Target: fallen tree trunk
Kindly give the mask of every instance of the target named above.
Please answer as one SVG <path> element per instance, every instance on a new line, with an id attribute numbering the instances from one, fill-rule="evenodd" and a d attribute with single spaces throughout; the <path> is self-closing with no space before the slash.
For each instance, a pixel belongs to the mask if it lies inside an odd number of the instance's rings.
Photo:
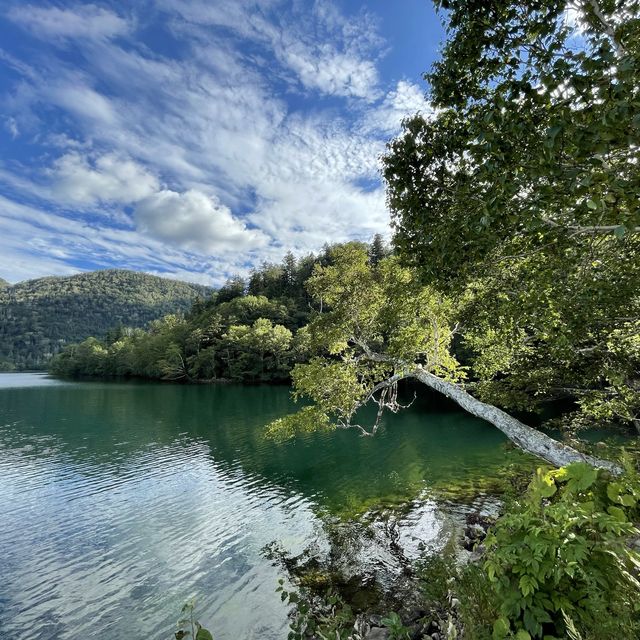
<path id="1" fill-rule="evenodd" d="M 458 385 L 444 380 L 418 366 L 410 375 L 429 387 L 448 397 L 469 413 L 490 423 L 496 427 L 503 433 L 517 446 L 524 451 L 540 458 L 557 467 L 576 462 L 585 462 L 593 466 L 606 469 L 617 476 L 623 470 L 613 462 L 593 457 L 582 453 L 521 422 L 507 413 L 496 407 L 483 402 L 473 397 Z"/>

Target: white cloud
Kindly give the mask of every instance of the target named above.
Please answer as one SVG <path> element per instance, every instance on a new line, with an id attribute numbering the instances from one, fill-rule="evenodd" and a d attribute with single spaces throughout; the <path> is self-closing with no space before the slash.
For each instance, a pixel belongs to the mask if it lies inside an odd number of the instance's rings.
<path id="1" fill-rule="evenodd" d="M 305 182 L 288 184 L 281 181 L 272 191 L 272 199 L 264 201 L 249 218 L 267 233 L 278 239 L 283 249 L 274 252 L 280 258 L 286 249 L 294 249 L 296 253 L 316 251 L 326 242 L 341 242 L 358 239 L 368 240 L 377 232 L 387 233 L 388 229 L 388 214 L 385 204 L 384 190 L 380 187 L 366 193 L 355 185 Z M 313 197 L 308 196 L 312 191 Z"/>
<path id="2" fill-rule="evenodd" d="M 381 104 L 370 110 L 366 115 L 363 126 L 364 131 L 371 133 L 379 132 L 389 135 L 398 130 L 403 119 L 420 112 L 424 115 L 429 115 L 433 113 L 433 109 L 425 98 L 423 89 L 417 85 L 406 80 L 402 80 L 397 83 L 396 88 L 388 92 Z"/>
<path id="3" fill-rule="evenodd" d="M 329 95 L 354 97 L 372 100 L 377 92 L 378 76 L 377 69 L 372 61 L 359 58 L 348 53 L 340 53 L 330 46 L 324 46 L 312 49 L 300 43 L 296 43 L 291 46 L 284 48 L 280 54 L 282 58 L 291 69 L 296 73 L 304 86 L 311 89 L 318 89 L 322 92 Z"/>
<path id="4" fill-rule="evenodd" d="M 327 1 L 314 2 L 310 11 L 303 2 L 239 0 L 233 3 L 193 0 L 172 0 L 163 4 L 163 27 L 170 28 L 180 54 L 170 58 L 139 43 L 96 36 L 83 45 L 81 62 L 54 55 L 31 68 L 7 104 L 7 116 L 17 119 L 22 139 L 37 135 L 45 150 L 40 171 L 48 180 L 45 185 L 32 171 L 34 189 L 25 180 L 11 179 L 9 166 L 0 167 L 0 179 L 32 202 L 38 198 L 38 217 L 44 208 L 67 207 L 63 215 L 46 220 L 46 234 L 35 213 L 29 214 L 30 226 L 18 227 L 13 215 L 14 236 L 24 242 L 40 235 L 42 244 L 30 246 L 41 257 L 56 247 L 67 255 L 105 266 L 120 265 L 159 273 L 194 274 L 196 279 L 220 283 L 232 272 L 242 272 L 264 260 L 279 260 L 288 248 L 298 253 L 317 250 L 326 242 L 370 238 L 376 232 L 388 233 L 389 226 L 377 159 L 404 116 L 428 108 L 417 85 L 403 80 L 383 92 L 376 64 L 382 48 L 373 23 L 363 15 L 348 19 Z M 324 96 L 342 97 L 342 109 Z M 291 92 L 303 97 L 301 103 L 289 99 Z M 121 209 L 133 210 L 133 219 Z"/>
<path id="5" fill-rule="evenodd" d="M 112 153 L 99 156 L 92 164 L 85 156 L 72 152 L 63 156 L 56 161 L 50 173 L 53 180 L 53 190 L 57 197 L 66 202 L 92 205 L 98 202 L 111 202 L 127 204 L 141 200 L 159 189 L 159 184 L 157 178 L 129 159 Z"/>
<path id="6" fill-rule="evenodd" d="M 149 274 L 170 279 L 175 280 L 208 286 L 220 286 L 224 284 L 225 278 L 216 277 L 217 274 L 213 274 L 209 272 L 198 272 L 182 269 L 175 269 L 177 270 L 163 271 L 147 271 Z"/>
<path id="7" fill-rule="evenodd" d="M 147 233 L 153 237 L 188 250 L 209 253 L 247 250 L 258 247 L 266 243 L 266 239 L 260 232 L 247 229 L 243 223 L 233 217 L 229 209 L 205 194 L 194 190 L 190 190 L 182 194 L 169 190 L 162 190 L 140 202 L 135 210 L 134 217 L 141 231 Z"/>
<path id="8" fill-rule="evenodd" d="M 93 4 L 82 4 L 73 8 L 63 9 L 55 7 L 39 7 L 31 5 L 17 6 L 10 10 L 8 17 L 39 37 L 49 39 L 65 39 L 69 38 L 90 39 L 102 39 L 125 35 L 130 29 L 129 23 L 117 14 Z"/>
<path id="9" fill-rule="evenodd" d="M 54 104 L 61 107 L 74 115 L 87 120 L 93 124 L 114 125 L 117 120 L 116 111 L 108 98 L 91 88 L 82 84 L 80 79 L 75 79 L 68 83 L 55 85 L 45 91 L 45 96 Z"/>
<path id="10" fill-rule="evenodd" d="M 16 119 L 11 117 L 5 119 L 5 126 L 6 130 L 10 133 L 13 139 L 17 138 L 20 132 L 18 126 Z"/>
<path id="11" fill-rule="evenodd" d="M 195 274 L 191 280 L 206 284 L 221 285 L 231 273 L 244 270 L 245 260 L 242 254 L 228 255 L 224 259 L 207 257 L 182 251 L 134 230 L 115 228 L 98 220 L 89 222 L 72 215 L 46 212 L 36 207 L 22 204 L 0 195 L 0 276 L 12 282 L 54 274 L 59 275 L 81 271 L 74 263 L 81 260 L 95 268 L 119 267 L 161 274 Z"/>
<path id="12" fill-rule="evenodd" d="M 237 0 L 231 5 L 199 0 L 171 0 L 162 3 L 167 8 L 177 12 L 194 25 L 213 25 L 226 28 L 240 36 L 267 46 L 283 65 L 295 74 L 299 82 L 307 89 L 317 90 L 327 95 L 362 98 L 372 101 L 378 94 L 379 79 L 375 61 L 379 55 L 381 42 L 370 16 L 363 12 L 349 20 L 329 2 L 318 0 L 312 3 L 294 4 L 292 8 L 284 7 L 282 0 L 263 0 L 257 4 L 251 0 Z"/>

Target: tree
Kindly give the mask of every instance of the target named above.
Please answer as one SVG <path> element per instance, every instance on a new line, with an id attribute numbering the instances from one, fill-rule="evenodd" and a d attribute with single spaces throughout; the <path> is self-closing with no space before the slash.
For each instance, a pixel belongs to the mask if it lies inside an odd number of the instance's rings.
<path id="1" fill-rule="evenodd" d="M 288 329 L 280 325 L 274 325 L 269 319 L 259 318 L 251 325 L 232 325 L 223 337 L 220 349 L 225 352 L 227 364 L 231 377 L 235 379 L 246 380 L 266 380 L 284 378 L 288 369 L 288 361 L 293 335 Z"/>
<path id="2" fill-rule="evenodd" d="M 182 350 L 178 344 L 170 343 L 167 347 L 158 363 L 163 379 L 175 381 L 182 380 L 189 380 L 190 378 L 186 362 L 184 358 Z"/>
<path id="3" fill-rule="evenodd" d="M 296 398 L 305 397 L 314 402 L 299 413 L 274 421 L 267 430 L 274 437 L 287 438 L 298 432 L 333 426 L 358 429 L 362 435 L 375 435 L 385 410 L 396 412 L 403 408 L 398 399 L 398 384 L 402 379 L 413 378 L 450 398 L 471 413 L 495 425 L 520 448 L 558 466 L 576 461 L 583 461 L 616 470 L 616 465 L 589 457 L 525 425 L 498 408 L 483 403 L 466 392 L 462 386 L 466 373 L 451 352 L 451 343 L 455 328 L 451 322 L 454 310 L 451 300 L 438 293 L 433 287 L 421 285 L 414 270 L 401 266 L 395 257 L 386 258 L 374 267 L 369 263 L 367 251 L 353 244 L 334 248 L 331 267 L 317 266 L 308 284 L 309 291 L 317 299 L 322 298 L 330 310 L 318 315 L 308 326 L 311 342 L 321 355 L 294 367 L 292 374 Z M 370 430 L 357 422 L 358 409 L 371 402 L 378 404 L 377 418 Z"/>
<path id="4" fill-rule="evenodd" d="M 168 313 L 187 311 L 196 297 L 209 295 L 209 288 L 136 272 L 112 269 L 78 274 L 73 276 L 39 278 L 0 288 L 0 358 L 12 363 L 16 369 L 44 368 L 50 359 L 68 344 L 80 342 L 90 336 L 103 337 L 110 343 L 117 341 L 126 327 L 143 327 L 149 322 Z"/>
<path id="5" fill-rule="evenodd" d="M 389 249 L 381 234 L 377 233 L 374 236 L 369 249 L 369 258 L 372 264 L 375 265 L 381 260 L 385 257 L 389 255 Z"/>
<path id="6" fill-rule="evenodd" d="M 218 290 L 216 301 L 218 304 L 230 301 L 241 296 L 245 295 L 246 287 L 245 280 L 239 275 L 234 275 L 226 281 L 225 285 Z"/>
<path id="7" fill-rule="evenodd" d="M 640 364 L 638 341 L 640 330 L 640 173 L 637 169 L 640 128 L 640 3 L 636 0 L 538 0 L 532 3 L 515 0 L 442 0 L 437 3 L 447 14 L 449 36 L 441 59 L 426 76 L 436 114 L 432 119 L 418 115 L 406 121 L 402 135 L 391 143 L 383 163 L 398 250 L 404 262 L 417 268 L 424 281 L 457 297 L 460 327 L 480 398 L 511 408 L 535 408 L 546 399 L 565 395 L 575 400 L 579 410 L 567 419 L 575 426 L 604 419 L 640 425 Z"/>
<path id="8" fill-rule="evenodd" d="M 288 250 L 283 259 L 282 266 L 283 288 L 283 293 L 288 296 L 292 296 L 295 295 L 296 274 L 297 268 L 297 260 L 292 252 Z"/>

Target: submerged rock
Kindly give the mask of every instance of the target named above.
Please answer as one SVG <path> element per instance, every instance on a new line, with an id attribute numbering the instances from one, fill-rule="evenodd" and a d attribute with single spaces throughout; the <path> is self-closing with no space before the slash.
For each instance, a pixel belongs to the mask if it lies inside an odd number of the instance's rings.
<path id="1" fill-rule="evenodd" d="M 365 637 L 365 640 L 386 640 L 390 637 L 390 633 L 388 629 L 379 627 L 372 627 Z"/>

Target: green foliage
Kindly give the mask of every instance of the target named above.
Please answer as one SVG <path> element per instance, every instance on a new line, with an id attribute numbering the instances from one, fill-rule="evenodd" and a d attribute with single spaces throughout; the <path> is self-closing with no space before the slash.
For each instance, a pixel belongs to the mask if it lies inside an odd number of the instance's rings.
<path id="1" fill-rule="evenodd" d="M 176 631 L 174 635 L 176 640 L 183 640 L 190 637 L 194 640 L 213 640 L 213 636 L 211 632 L 203 627 L 194 617 L 195 600 L 190 600 L 182 607 L 181 616 L 176 625 Z"/>
<path id="2" fill-rule="evenodd" d="M 0 372 L 10 372 L 15 370 L 15 366 L 13 363 L 6 360 L 0 359 Z"/>
<path id="3" fill-rule="evenodd" d="M 391 143 L 383 163 L 398 252 L 405 263 L 417 267 L 424 280 L 450 295 L 458 291 L 457 307 L 467 360 L 477 381 L 476 392 L 486 401 L 515 409 L 536 409 L 547 399 L 568 397 L 577 401 L 576 425 L 605 420 L 640 425 L 639 357 L 632 344 L 639 334 L 640 230 L 640 174 L 637 170 L 637 150 L 640 143 L 640 3 L 636 0 L 547 0 L 526 4 L 509 0 L 439 0 L 449 33 L 441 58 L 426 76 L 431 101 L 438 109 L 433 117 L 417 116 L 406 121 L 402 135 Z M 580 27 L 567 18 L 569 9 Z"/>
<path id="4" fill-rule="evenodd" d="M 217 293 L 217 301 L 220 303 L 229 302 L 244 295 L 246 288 L 246 284 L 243 278 L 239 275 L 235 275 L 226 282 L 224 286 L 219 289 Z"/>
<path id="5" fill-rule="evenodd" d="M 319 428 L 329 420 L 341 427 L 357 426 L 364 433 L 369 433 L 366 429 L 352 422 L 360 408 L 370 401 L 377 402 L 380 409 L 396 411 L 401 408 L 396 399 L 396 383 L 419 365 L 425 370 L 451 381 L 463 379 L 464 373 L 450 350 L 453 333 L 449 321 L 452 311 L 450 302 L 443 296 L 436 295 L 431 288 L 421 285 L 413 271 L 401 266 L 395 257 L 387 257 L 373 264 L 365 248 L 355 242 L 333 248 L 330 264 L 316 266 L 307 283 L 308 292 L 322 311 L 313 318 L 307 328 L 309 346 L 319 355 L 293 368 L 294 397 L 310 399 L 316 408 Z M 295 416 L 271 425 L 268 432 L 273 435 L 282 427 L 288 435 L 296 431 Z M 306 412 L 299 416 L 302 431 L 308 430 L 310 413 Z"/>
<path id="6" fill-rule="evenodd" d="M 45 368 L 49 359 L 67 345 L 93 336 L 113 341 L 115 335 L 125 327 L 142 327 L 165 314 L 187 311 L 196 298 L 209 295 L 209 288 L 135 272 L 119 270 L 104 270 L 67 277 L 48 277 L 0 287 L 0 361 L 7 361 L 19 369 Z"/>
<path id="7" fill-rule="evenodd" d="M 396 241 L 410 259 L 419 263 L 432 279 L 454 283 L 473 275 L 495 249 L 519 239 L 531 242 L 561 241 L 551 252 L 562 251 L 567 230 L 575 241 L 594 228 L 611 233 L 623 226 L 622 238 L 640 224 L 637 196 L 640 184 L 635 162 L 640 133 L 638 75 L 640 56 L 639 3 L 635 0 L 598 0 L 599 17 L 589 1 L 541 0 L 525 10 L 514 0 L 446 0 L 436 3 L 447 10 L 448 38 L 441 58 L 427 75 L 432 101 L 440 110 L 434 118 L 415 117 L 404 124 L 404 134 L 392 143 L 384 163 L 390 204 L 396 215 Z M 565 13 L 572 3 L 581 26 L 579 38 Z"/>
<path id="8" fill-rule="evenodd" d="M 259 318 L 251 325 L 232 325 L 222 337 L 219 348 L 227 362 L 230 378 L 240 380 L 286 379 L 290 367 L 292 338 L 292 332 L 282 325 L 273 325 L 269 319 Z"/>
<path id="9" fill-rule="evenodd" d="M 381 619 L 381 624 L 389 630 L 389 636 L 390 640 L 408 640 L 411 636 L 411 630 L 403 624 L 402 620 L 396 612 L 391 612 L 385 617 Z"/>
<path id="10" fill-rule="evenodd" d="M 417 569 L 424 606 L 428 611 L 429 616 L 440 621 L 441 627 L 450 626 L 451 616 L 451 601 L 454 596 L 458 603 L 456 611 L 458 626 L 463 630 L 460 637 L 466 640 L 491 640 L 493 624 L 498 615 L 498 603 L 496 595 L 483 569 L 476 563 L 459 564 L 455 556 L 455 549 L 446 549 L 439 554 L 427 557 L 419 562 Z"/>
<path id="11" fill-rule="evenodd" d="M 292 331 L 265 318 L 259 318 L 250 325 L 224 325 L 224 321 L 212 323 L 203 329 L 198 324 L 198 318 L 189 320 L 175 316 L 166 316 L 150 325 L 149 331 L 128 331 L 111 344 L 90 338 L 79 344 L 70 346 L 52 360 L 49 370 L 56 375 L 76 377 L 80 376 L 132 376 L 177 381 L 223 378 L 241 381 L 286 380 L 294 356 Z"/>
<path id="12" fill-rule="evenodd" d="M 337 640 L 352 637 L 355 616 L 350 606 L 335 592 L 330 587 L 322 593 L 313 593 L 309 590 L 301 587 L 295 591 L 290 591 L 284 588 L 284 580 L 280 579 L 277 590 L 280 594 L 282 601 L 294 606 L 288 640 L 303 640 L 310 637 L 316 637 L 328 640 Z"/>
<path id="13" fill-rule="evenodd" d="M 381 260 L 391 255 L 391 251 L 381 234 L 375 234 L 368 252 L 369 256 L 369 260 L 372 266 L 376 266 Z"/>
<path id="14" fill-rule="evenodd" d="M 331 423 L 327 415 L 321 411 L 317 407 L 307 406 L 295 414 L 283 417 L 272 422 L 265 430 L 265 437 L 282 442 L 301 434 L 325 430 L 330 430 L 335 428 Z"/>
<path id="15" fill-rule="evenodd" d="M 494 623 L 494 640 L 507 637 L 510 631 L 523 638 L 564 637 L 570 624 L 585 639 L 604 640 L 608 638 L 635 637 L 640 633 L 640 584 L 635 576 L 640 565 L 640 558 L 627 544 L 628 537 L 640 534 L 634 524 L 640 519 L 640 482 L 633 472 L 613 481 L 608 474 L 583 463 L 575 463 L 553 471 L 539 470 L 523 499 L 515 503 L 498 521 L 486 540 L 488 553 L 484 567 L 499 600 L 501 617 Z"/>
<path id="16" fill-rule="evenodd" d="M 120 324 L 106 332 L 103 340 L 92 337 L 79 344 L 68 345 L 51 363 L 49 368 L 55 374 L 65 376 L 129 376 L 176 381 L 183 381 L 223 379 L 246 382 L 286 382 L 294 365 L 311 357 L 314 347 L 305 326 L 314 310 L 312 299 L 303 286 L 316 264 L 330 264 L 332 248 L 328 247 L 320 256 L 309 255 L 298 260 L 289 252 L 280 265 L 264 264 L 260 270 L 254 270 L 247 286 L 242 278 L 234 276 L 216 293 L 207 297 L 196 296 L 189 313 L 184 316 L 172 314 L 150 323 L 146 332 Z M 124 297 L 133 296 L 126 288 L 118 294 Z M 365 245 L 358 245 L 367 254 L 370 248 Z M 372 254 L 387 248 L 378 246 Z"/>

